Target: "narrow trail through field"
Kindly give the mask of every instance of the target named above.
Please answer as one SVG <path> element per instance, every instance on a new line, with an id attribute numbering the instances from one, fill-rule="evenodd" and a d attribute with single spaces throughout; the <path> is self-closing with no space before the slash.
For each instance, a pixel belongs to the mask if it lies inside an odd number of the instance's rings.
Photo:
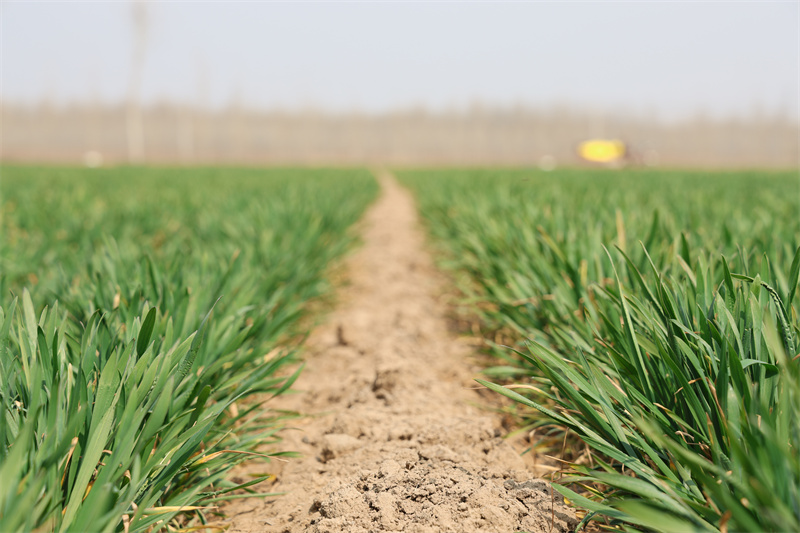
<path id="1" fill-rule="evenodd" d="M 311 414 L 285 432 L 281 449 L 299 451 L 303 456 L 279 465 L 273 490 L 286 495 L 265 500 L 240 500 L 225 510 L 231 517 L 231 532 L 380 532 L 567 531 L 577 525 L 573 513 L 545 482 L 534 479 L 515 450 L 501 438 L 499 420 L 477 406 L 482 400 L 472 388 L 477 370 L 469 368 L 470 348 L 448 331 L 444 306 L 436 297 L 441 294 L 441 279 L 428 255 L 412 197 L 386 173 L 381 174 L 382 195 L 362 220 L 364 244 L 346 262 L 350 283 L 339 290 L 338 305 L 307 340 L 306 368 L 294 388 L 300 393 L 277 398 L 270 407 Z"/>

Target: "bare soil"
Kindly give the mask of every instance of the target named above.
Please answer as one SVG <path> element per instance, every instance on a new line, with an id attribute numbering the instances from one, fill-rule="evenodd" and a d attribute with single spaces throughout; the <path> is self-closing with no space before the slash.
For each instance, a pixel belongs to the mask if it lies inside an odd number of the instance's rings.
<path id="1" fill-rule="evenodd" d="M 461 532 L 494 531 L 567 532 L 578 524 L 573 512 L 546 482 L 535 478 L 516 450 L 504 440 L 499 417 L 478 406 L 486 403 L 473 388 L 478 369 L 471 367 L 471 348 L 448 330 L 441 278 L 425 248 L 412 197 L 387 174 L 382 174 L 382 195 L 363 220 L 363 245 L 345 264 L 350 282 L 339 290 L 338 304 L 325 323 L 314 330 L 307 342 L 306 367 L 294 388 L 301 393 L 278 397 L 270 407 L 309 414 L 284 433 L 283 449 L 299 451 L 303 456 L 278 465 L 276 485 L 269 489 L 286 495 L 264 500 L 241 500 L 225 509 L 231 520 L 230 532 Z"/>

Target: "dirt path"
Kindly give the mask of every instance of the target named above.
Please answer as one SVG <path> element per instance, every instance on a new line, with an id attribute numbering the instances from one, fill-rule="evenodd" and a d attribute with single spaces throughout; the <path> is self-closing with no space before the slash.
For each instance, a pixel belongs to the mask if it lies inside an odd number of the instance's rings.
<path id="1" fill-rule="evenodd" d="M 300 431 L 286 431 L 282 448 L 302 452 L 302 457 L 280 466 L 273 490 L 287 495 L 269 500 L 244 500 L 226 511 L 234 513 L 230 532 L 379 532 L 568 531 L 577 524 L 573 514 L 545 482 L 533 479 L 517 453 L 501 438 L 498 420 L 476 407 L 482 401 L 473 389 L 475 369 L 468 369 L 469 348 L 447 330 L 444 307 L 437 299 L 441 283 L 426 249 L 411 195 L 386 174 L 380 177 L 384 193 L 364 217 L 364 245 L 346 263 L 350 284 L 340 289 L 338 306 L 308 340 L 307 366 L 294 388 L 302 393 L 278 398 L 272 407 L 313 414 L 295 425 Z"/>

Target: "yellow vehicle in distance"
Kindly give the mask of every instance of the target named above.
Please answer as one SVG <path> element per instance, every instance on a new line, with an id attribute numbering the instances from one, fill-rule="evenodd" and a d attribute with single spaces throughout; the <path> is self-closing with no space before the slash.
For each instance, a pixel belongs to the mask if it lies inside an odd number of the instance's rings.
<path id="1" fill-rule="evenodd" d="M 623 141 L 616 139 L 592 139 L 580 143 L 577 148 L 577 153 L 583 160 L 591 162 L 611 165 L 623 163 L 629 154 L 627 145 Z"/>

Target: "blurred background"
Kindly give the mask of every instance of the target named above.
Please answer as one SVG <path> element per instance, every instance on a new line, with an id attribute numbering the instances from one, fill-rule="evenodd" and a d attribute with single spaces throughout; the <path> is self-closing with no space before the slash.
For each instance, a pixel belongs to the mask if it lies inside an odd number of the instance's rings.
<path id="1" fill-rule="evenodd" d="M 1 80 L 0 85 L 0 156 L 4 162 L 57 162 L 95 166 L 126 163 L 243 164 L 539 165 L 543 168 L 583 164 L 576 151 L 580 142 L 594 138 L 622 140 L 627 148 L 626 163 L 646 166 L 797 168 L 800 80 L 800 2 L 367 3 L 135 2 L 5 2 L 0 3 Z"/>

